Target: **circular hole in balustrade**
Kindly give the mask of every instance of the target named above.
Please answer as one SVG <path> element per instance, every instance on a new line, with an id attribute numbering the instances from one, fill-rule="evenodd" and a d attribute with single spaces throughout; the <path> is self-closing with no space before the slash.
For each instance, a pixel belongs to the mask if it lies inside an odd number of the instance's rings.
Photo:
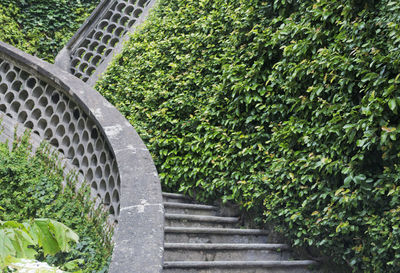
<path id="1" fill-rule="evenodd" d="M 75 133 L 76 129 L 75 131 L 75 125 L 72 123 L 70 123 L 68 128 L 68 132 L 71 134 Z"/>
<path id="2" fill-rule="evenodd" d="M 41 130 L 45 130 L 47 126 L 47 121 L 45 119 L 41 118 L 38 122 L 37 124 L 38 126 Z"/>
<path id="3" fill-rule="evenodd" d="M 62 145 L 66 147 L 69 147 L 71 143 L 69 136 L 64 136 L 63 140 L 62 141 Z"/>
<path id="4" fill-rule="evenodd" d="M 119 202 L 119 194 L 117 190 L 115 189 L 113 192 L 112 201 L 115 203 Z"/>
<path id="5" fill-rule="evenodd" d="M 40 110 L 39 109 L 35 109 L 32 113 L 31 115 L 33 119 L 34 118 L 35 120 L 39 120 L 40 117 L 41 119 L 42 114 Z"/>
<path id="6" fill-rule="evenodd" d="M 67 154 L 67 158 L 70 159 L 74 158 L 75 156 L 75 151 L 73 147 L 70 147 L 68 150 Z"/>
<path id="7" fill-rule="evenodd" d="M 27 121 L 24 125 L 26 125 L 24 126 L 32 130 L 34 125 L 33 124 L 31 121 Z"/>
<path id="8" fill-rule="evenodd" d="M 107 26 L 108 24 L 108 22 L 111 17 L 112 17 L 113 13 L 112 11 L 107 11 L 107 12 L 103 18 L 105 19 L 102 19 L 107 21 Z"/>
<path id="9" fill-rule="evenodd" d="M 80 118 L 78 122 L 78 123 L 77 127 L 78 131 L 83 131 L 85 128 L 85 123 L 83 119 L 84 118 Z"/>
<path id="10" fill-rule="evenodd" d="M 28 99 L 25 103 L 25 107 L 27 110 L 31 110 L 33 109 L 35 104 L 33 100 L 32 99 Z"/>
<path id="11" fill-rule="evenodd" d="M 90 165 L 89 164 L 88 160 L 86 156 L 83 156 L 82 160 L 81 161 L 81 166 L 85 168 L 86 168 Z"/>
<path id="12" fill-rule="evenodd" d="M 104 203 L 106 205 L 110 205 L 111 201 L 110 195 L 108 192 L 105 194 Z M 102 182 L 104 181 L 101 181 L 100 185 L 100 189 L 102 186 Z"/>
<path id="13" fill-rule="evenodd" d="M 19 96 L 18 96 L 20 100 L 25 101 L 28 97 L 29 95 L 27 91 L 26 90 L 22 90 L 19 94 Z"/>
<path id="14" fill-rule="evenodd" d="M 28 116 L 26 112 L 25 111 L 21 111 L 21 113 L 19 113 L 17 120 L 18 118 L 18 122 L 23 123 L 26 121 Z"/>
<path id="15" fill-rule="evenodd" d="M 30 74 L 29 74 L 25 71 L 21 71 L 19 74 L 19 78 L 25 81 L 26 80 L 29 78 Z"/>
<path id="16" fill-rule="evenodd" d="M 104 193 L 106 190 L 106 183 L 104 179 L 103 178 L 100 182 L 100 183 L 99 187 L 102 193 Z"/>
<path id="17" fill-rule="evenodd" d="M 78 144 L 80 141 L 79 135 L 76 133 L 75 133 L 72 140 L 73 144 Z"/>
<path id="18" fill-rule="evenodd" d="M 130 16 L 134 10 L 136 8 L 132 5 L 129 5 L 125 8 L 124 13 L 129 16 Z"/>
<path id="19" fill-rule="evenodd" d="M 115 182 L 113 176 L 110 176 L 108 180 L 108 188 L 110 191 L 114 189 L 115 185 Z"/>
<path id="20" fill-rule="evenodd" d="M 121 27 L 119 27 L 115 30 L 114 34 L 115 36 L 120 37 L 124 34 L 125 28 Z"/>
<path id="21" fill-rule="evenodd" d="M 87 69 L 86 74 L 90 76 L 93 75 L 94 71 L 95 73 L 96 68 L 92 66 L 91 66 Z"/>
<path id="22" fill-rule="evenodd" d="M 53 116 L 54 112 L 53 107 L 50 105 L 48 105 L 45 110 L 45 115 L 49 117 Z"/>
<path id="23" fill-rule="evenodd" d="M 1 68 L 0 68 L 3 73 L 5 73 L 11 68 L 9 64 L 10 63 L 2 63 Z"/>
<path id="24" fill-rule="evenodd" d="M 13 82 L 13 83 L 11 87 L 11 89 L 18 92 L 20 91 L 22 86 L 22 82 L 18 81 L 17 81 Z"/>
<path id="25" fill-rule="evenodd" d="M 51 145 L 58 148 L 59 147 L 59 143 L 57 139 L 56 138 L 52 138 L 50 142 Z"/>
<path id="26" fill-rule="evenodd" d="M 59 136 L 61 136 L 65 135 L 65 127 L 63 125 L 59 125 L 56 130 L 56 134 Z"/>
<path id="27" fill-rule="evenodd" d="M 7 106 L 3 104 L 0 104 L 0 111 L 3 112 L 7 112 Z"/>
<path id="28" fill-rule="evenodd" d="M 101 178 L 103 174 L 102 173 L 101 167 L 99 166 L 98 166 L 95 171 L 95 177 L 97 178 Z"/>
<path id="29" fill-rule="evenodd" d="M 83 156 L 84 152 L 85 152 L 84 149 L 83 145 L 81 144 L 80 143 L 77 149 L 77 153 L 79 156 Z"/>
<path id="30" fill-rule="evenodd" d="M 97 32 L 94 34 L 94 39 L 99 40 L 103 37 L 104 34 L 101 30 Z M 93 50 L 93 48 L 90 49 Z M 98 43 L 97 44 L 98 46 Z"/>
<path id="31" fill-rule="evenodd" d="M 9 71 L 6 75 L 6 79 L 7 81 L 12 82 L 14 81 L 16 77 L 16 73 L 13 71 Z"/>
<path id="32" fill-rule="evenodd" d="M 144 11 L 140 8 L 139 8 L 135 10 L 133 14 L 135 15 L 132 15 L 136 18 L 140 18 L 139 17 L 143 12 Z"/>
<path id="33" fill-rule="evenodd" d="M 69 124 L 71 120 L 71 117 L 69 113 L 67 111 L 63 116 L 63 121 L 61 121 L 65 124 Z"/>
<path id="34" fill-rule="evenodd" d="M 127 25 L 128 28 L 131 28 L 136 22 L 136 20 L 130 20 Z"/>
<path id="35" fill-rule="evenodd" d="M 93 125 L 93 128 L 91 130 L 91 138 L 93 139 L 97 139 L 99 135 L 98 132 L 97 127 L 96 129 Z"/>
<path id="36" fill-rule="evenodd" d="M 93 178 L 93 171 L 90 167 L 87 171 L 86 175 L 86 179 L 89 181 L 91 181 Z"/>
<path id="37" fill-rule="evenodd" d="M 18 101 L 14 101 L 11 105 L 10 109 L 14 112 L 17 113 L 18 113 L 19 110 L 21 105 Z"/>
<path id="38" fill-rule="evenodd" d="M 4 98 L 7 103 L 10 104 L 14 99 L 14 94 L 10 92 L 6 93 L 8 94 L 5 94 Z"/>
<path id="39" fill-rule="evenodd" d="M 37 82 L 35 78 L 29 78 L 27 81 L 27 86 L 32 89 L 34 88 Z"/>
<path id="40" fill-rule="evenodd" d="M 3 83 L 1 84 L 0 85 L 0 92 L 1 94 L 5 94 L 7 92 L 8 88 L 7 84 Z"/>
<path id="41" fill-rule="evenodd" d="M 45 108 L 47 105 L 48 107 L 48 101 L 46 97 L 44 96 L 42 96 L 39 100 L 39 105 Z"/>
<path id="42" fill-rule="evenodd" d="M 51 95 L 55 92 L 55 88 L 53 86 L 47 85 L 46 89 L 46 93 L 47 97 L 51 97 Z"/>
<path id="43" fill-rule="evenodd" d="M 53 116 L 50 121 L 51 126 L 56 127 L 59 123 L 59 117 L 57 115 L 53 115 Z M 47 108 L 46 111 L 47 113 Z"/>
<path id="44" fill-rule="evenodd" d="M 96 151 L 100 151 L 103 150 L 104 146 L 104 145 L 103 141 L 99 138 L 96 142 Z"/>
<path id="45" fill-rule="evenodd" d="M 78 120 L 80 116 L 80 112 L 78 107 L 75 107 L 73 111 L 73 115 L 76 120 Z"/>
<path id="46" fill-rule="evenodd" d="M 48 127 L 45 131 L 44 136 L 46 140 L 48 140 L 52 138 L 53 137 L 53 133 L 51 129 L 49 128 Z"/>
<path id="47" fill-rule="evenodd" d="M 109 209 L 109 214 L 111 215 L 115 215 L 115 212 L 113 206 L 110 206 Z"/>
<path id="48" fill-rule="evenodd" d="M 100 45 L 97 49 L 97 53 L 101 55 L 102 53 L 103 55 L 104 50 L 105 52 L 106 46 L 104 45 Z"/>
<path id="49" fill-rule="evenodd" d="M 100 162 L 101 164 L 105 164 L 106 160 L 106 153 L 104 152 L 102 152 L 100 156 Z"/>
<path id="50" fill-rule="evenodd" d="M 92 190 L 97 192 L 98 188 L 97 183 L 96 182 L 92 182 L 91 184 L 91 188 Z"/>
<path id="51" fill-rule="evenodd" d="M 125 27 L 126 27 L 128 23 L 130 20 L 131 19 L 127 16 L 124 16 L 120 19 L 119 24 L 121 25 Z M 120 34 L 119 36 L 121 37 Z"/>
<path id="52" fill-rule="evenodd" d="M 86 143 L 87 141 L 88 143 L 89 138 L 89 134 L 85 129 L 82 135 L 82 141 Z"/>
<path id="53" fill-rule="evenodd" d="M 91 160 L 91 166 L 97 166 L 98 162 L 97 157 L 96 155 L 92 155 Z"/>
<path id="54" fill-rule="evenodd" d="M 122 2 L 120 3 L 116 6 L 116 10 L 119 12 L 122 12 L 126 5 L 126 4 Z"/>
<path id="55" fill-rule="evenodd" d="M 62 115 L 64 115 L 63 120 L 65 120 L 64 116 L 68 116 L 68 121 L 66 121 L 68 124 L 71 118 L 70 113 L 68 112 L 66 112 L 66 106 L 65 102 L 61 101 L 57 104 L 56 109 L 56 113 Z"/>
<path id="56" fill-rule="evenodd" d="M 52 93 L 51 100 L 54 104 L 57 104 L 58 103 L 60 99 L 60 95 L 59 94 L 55 92 L 53 95 Z"/>
<path id="57" fill-rule="evenodd" d="M 113 49 L 112 48 L 108 48 L 110 49 L 107 49 L 104 55 L 107 56 L 110 54 L 111 54 L 111 53 Z"/>
<path id="58" fill-rule="evenodd" d="M 43 92 L 44 92 L 42 88 L 39 86 L 38 86 L 34 88 L 32 92 L 32 96 L 36 98 L 40 98 L 38 97 L 42 96 Z"/>
<path id="59" fill-rule="evenodd" d="M 93 144 L 92 143 L 88 143 L 86 148 L 87 152 L 87 153 L 92 154 L 94 152 L 93 148 Z"/>
<path id="60" fill-rule="evenodd" d="M 76 158 L 74 158 L 72 162 L 73 165 L 79 168 L 79 160 Z"/>
<path id="61" fill-rule="evenodd" d="M 109 178 L 108 177 L 110 176 L 111 172 L 110 173 L 111 168 L 110 170 L 110 165 L 108 164 L 106 164 L 104 168 L 104 171 L 105 177 Z"/>

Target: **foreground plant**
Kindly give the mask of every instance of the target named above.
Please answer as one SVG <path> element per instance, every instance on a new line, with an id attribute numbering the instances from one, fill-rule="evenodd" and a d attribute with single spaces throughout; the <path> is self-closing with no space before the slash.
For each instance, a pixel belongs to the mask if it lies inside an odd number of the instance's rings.
<path id="1" fill-rule="evenodd" d="M 78 243 L 79 237 L 76 233 L 62 223 L 49 219 L 36 219 L 20 223 L 16 221 L 0 221 L 0 269 L 4 269 L 8 267 L 16 267 L 11 264 L 21 264 L 21 259 L 26 259 L 33 260 L 37 257 L 39 248 L 42 250 L 44 255 L 54 255 L 60 252 L 67 252 L 71 251 L 71 243 Z"/>

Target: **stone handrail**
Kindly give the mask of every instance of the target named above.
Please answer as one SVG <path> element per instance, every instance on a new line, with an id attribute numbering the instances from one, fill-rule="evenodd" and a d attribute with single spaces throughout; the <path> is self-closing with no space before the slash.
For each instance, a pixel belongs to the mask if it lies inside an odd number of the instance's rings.
<path id="1" fill-rule="evenodd" d="M 80 80 L 56 66 L 29 55 L 7 44 L 0 42 L 0 111 L 18 123 L 29 129 L 39 138 L 47 141 L 62 154 L 79 173 L 84 176 L 91 189 L 93 196 L 98 198 L 107 209 L 117 225 L 114 236 L 115 245 L 109 272 L 115 273 L 130 272 L 162 272 L 163 238 L 163 209 L 160 183 L 157 172 L 149 152 L 136 132 L 120 113 L 97 92 Z"/>
<path id="2" fill-rule="evenodd" d="M 155 0 L 102 0 L 95 10 L 76 33 L 59 53 L 56 58 L 55 62 L 58 66 L 84 81 L 91 86 L 94 86 L 98 78 L 106 69 L 113 56 L 122 50 L 122 42 L 128 38 L 128 33 L 134 31 L 134 29 L 144 21 L 148 14 L 149 9 L 154 5 Z"/>

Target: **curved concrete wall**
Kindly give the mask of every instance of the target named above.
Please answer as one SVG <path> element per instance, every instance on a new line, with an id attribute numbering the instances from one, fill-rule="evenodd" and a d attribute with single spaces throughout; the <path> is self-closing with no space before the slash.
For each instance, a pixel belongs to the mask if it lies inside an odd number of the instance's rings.
<path id="1" fill-rule="evenodd" d="M 0 42 L 0 112 L 28 128 L 41 139 L 46 140 L 62 154 L 84 177 L 91 187 L 93 196 L 97 196 L 110 213 L 117 226 L 114 238 L 115 244 L 110 272 L 162 272 L 163 238 L 163 208 L 160 184 L 155 166 L 147 149 L 133 128 L 112 105 L 99 94 L 80 80 L 57 67 Z"/>
<path id="2" fill-rule="evenodd" d="M 55 61 L 56 65 L 76 76 L 91 86 L 94 86 L 101 73 L 105 71 L 113 56 L 122 50 L 122 41 L 126 40 L 129 32 L 133 32 L 135 28 L 143 22 L 147 16 L 149 10 L 154 4 L 156 0 L 102 0 L 95 10 L 66 45 L 58 54 Z"/>

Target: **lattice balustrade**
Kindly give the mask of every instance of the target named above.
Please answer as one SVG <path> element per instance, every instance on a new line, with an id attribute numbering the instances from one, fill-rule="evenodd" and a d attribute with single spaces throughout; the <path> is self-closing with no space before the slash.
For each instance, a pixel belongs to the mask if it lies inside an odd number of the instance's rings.
<path id="1" fill-rule="evenodd" d="M 92 195 L 100 199 L 114 219 L 118 217 L 120 209 L 120 178 L 115 157 L 111 151 L 109 145 L 93 120 L 69 97 L 55 86 L 42 80 L 19 67 L 5 60 L 0 58 L 0 111 L 23 125 L 58 149 L 65 157 L 69 159 L 79 172 L 83 174 L 91 187 Z"/>
<path id="2" fill-rule="evenodd" d="M 140 18 L 144 11 L 152 0 L 117 0 L 115 1 L 107 1 L 110 2 L 101 9 L 104 11 L 97 13 L 94 21 L 87 31 L 82 34 L 74 45 L 70 48 L 70 60 L 69 67 L 70 73 L 86 82 L 96 71 L 108 56 L 112 53 L 116 46 L 124 36 Z"/>

